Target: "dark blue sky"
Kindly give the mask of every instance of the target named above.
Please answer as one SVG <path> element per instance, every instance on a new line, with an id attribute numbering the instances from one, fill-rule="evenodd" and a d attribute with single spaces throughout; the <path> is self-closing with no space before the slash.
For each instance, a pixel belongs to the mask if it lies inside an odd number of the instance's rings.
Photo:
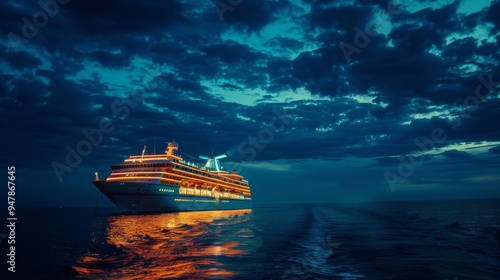
<path id="1" fill-rule="evenodd" d="M 410 5 L 400 1 L 236 1 L 42 1 L 3 1 L 0 5 L 0 112 L 2 120 L 2 166 L 16 165 L 17 171 L 17 201 L 19 206 L 94 206 L 97 191 L 91 183 L 96 170 L 103 177 L 110 173 L 109 165 L 122 161 L 127 155 L 140 153 L 146 144 L 148 152 L 164 150 L 164 141 L 177 140 L 186 160 L 196 162 L 188 156 L 227 152 L 231 157 L 222 163 L 228 169 L 237 168 L 251 183 L 255 203 L 317 202 L 500 197 L 500 65 L 500 1 L 415 1 Z"/>

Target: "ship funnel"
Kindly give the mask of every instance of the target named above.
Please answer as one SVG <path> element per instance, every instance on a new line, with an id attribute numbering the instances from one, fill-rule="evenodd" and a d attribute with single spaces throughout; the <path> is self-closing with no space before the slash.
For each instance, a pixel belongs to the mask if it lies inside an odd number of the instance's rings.
<path id="1" fill-rule="evenodd" d="M 228 157 L 228 156 L 225 152 L 224 154 L 216 156 L 216 157 L 213 158 L 216 159 L 216 160 Z"/>
<path id="2" fill-rule="evenodd" d="M 212 156 L 209 157 L 200 155 L 199 158 L 207 160 L 206 164 L 203 166 L 209 170 L 216 171 L 221 171 L 221 167 L 220 164 L 219 159 L 226 158 L 227 156 L 227 154 L 222 154 L 214 157 Z"/>

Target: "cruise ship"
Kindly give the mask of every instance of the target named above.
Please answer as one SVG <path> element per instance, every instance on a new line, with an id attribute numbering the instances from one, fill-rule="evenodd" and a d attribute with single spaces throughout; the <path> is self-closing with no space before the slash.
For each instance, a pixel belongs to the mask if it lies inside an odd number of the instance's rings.
<path id="1" fill-rule="evenodd" d="M 111 166 L 112 172 L 105 180 L 100 180 L 97 172 L 93 184 L 121 210 L 125 212 L 137 213 L 144 212 L 169 212 L 217 210 L 250 209 L 252 203 L 249 183 L 235 171 L 229 172 L 222 170 L 219 160 L 227 156 L 226 154 L 208 157 L 200 155 L 200 159 L 206 159 L 206 165 L 200 166 L 184 161 L 182 157 L 176 153 L 179 145 L 175 142 L 168 142 L 164 154 L 145 154 L 146 146 L 140 155 L 132 155 L 122 163 Z"/>

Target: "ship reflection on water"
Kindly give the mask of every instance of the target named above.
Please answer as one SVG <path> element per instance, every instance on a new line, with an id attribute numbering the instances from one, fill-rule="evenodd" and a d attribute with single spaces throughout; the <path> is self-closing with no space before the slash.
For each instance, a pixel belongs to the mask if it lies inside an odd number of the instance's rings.
<path id="1" fill-rule="evenodd" d="M 253 229 L 244 226 L 249 223 L 251 210 L 233 210 L 231 211 L 213 211 L 170 213 L 139 215 L 110 215 L 107 219 L 106 241 L 97 243 L 106 243 L 111 245 L 101 244 L 108 249 L 96 253 L 94 249 L 86 253 L 73 267 L 81 278 L 104 279 L 110 278 L 115 279 L 203 279 L 215 277 L 227 277 L 236 276 L 237 267 L 232 267 L 220 261 L 223 258 L 234 258 L 248 254 L 255 242 Z"/>

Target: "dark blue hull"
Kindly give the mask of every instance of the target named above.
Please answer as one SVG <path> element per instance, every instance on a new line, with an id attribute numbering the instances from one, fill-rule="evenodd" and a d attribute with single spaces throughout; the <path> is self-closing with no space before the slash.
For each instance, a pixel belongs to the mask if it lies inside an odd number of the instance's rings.
<path id="1" fill-rule="evenodd" d="M 179 187 L 171 185 L 129 182 L 117 182 L 93 181 L 94 185 L 116 205 L 121 211 L 134 213 L 143 212 L 172 212 L 193 211 L 216 210 L 250 209 L 252 205 L 250 198 L 240 199 L 233 199 L 229 198 L 188 195 L 179 194 Z"/>

